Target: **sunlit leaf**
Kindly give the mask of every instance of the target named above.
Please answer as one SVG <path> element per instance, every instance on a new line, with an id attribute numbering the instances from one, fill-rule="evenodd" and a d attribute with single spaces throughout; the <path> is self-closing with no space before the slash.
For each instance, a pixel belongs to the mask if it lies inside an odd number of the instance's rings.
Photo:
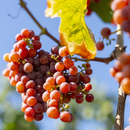
<path id="1" fill-rule="evenodd" d="M 94 36 L 90 29 L 87 26 L 84 19 L 85 13 L 86 12 L 87 0 L 49 0 L 47 1 L 48 7 L 45 12 L 45 15 L 48 17 L 53 17 L 51 18 L 57 17 L 61 17 L 61 21 L 59 30 L 60 36 L 60 40 L 62 45 L 67 45 L 71 54 L 77 54 L 87 59 L 92 59 L 94 58 L 96 54 L 96 50 Z"/>

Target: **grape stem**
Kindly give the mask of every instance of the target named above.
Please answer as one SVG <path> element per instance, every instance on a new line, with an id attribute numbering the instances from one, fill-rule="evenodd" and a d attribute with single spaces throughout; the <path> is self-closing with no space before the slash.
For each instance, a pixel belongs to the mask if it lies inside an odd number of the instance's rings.
<path id="1" fill-rule="evenodd" d="M 107 64 L 115 59 L 113 56 L 109 56 L 111 57 L 103 58 L 96 57 L 93 59 L 85 59 L 74 57 L 70 58 L 73 59 L 76 61 L 80 61 L 87 62 L 92 61 L 96 61 L 100 62 L 105 63 Z"/>
<path id="2" fill-rule="evenodd" d="M 21 7 L 25 9 L 25 10 L 30 16 L 33 20 L 38 26 L 41 30 L 40 36 L 44 34 L 45 34 L 53 40 L 59 45 L 60 45 L 60 41 L 50 34 L 47 30 L 47 29 L 42 27 L 42 26 L 36 19 L 32 14 L 27 7 L 25 2 L 22 0 L 20 0 L 20 3 Z"/>
<path id="3" fill-rule="evenodd" d="M 110 33 L 113 34 L 119 31 L 121 31 L 121 29 L 120 29 L 118 30 L 117 30 L 113 32 Z"/>

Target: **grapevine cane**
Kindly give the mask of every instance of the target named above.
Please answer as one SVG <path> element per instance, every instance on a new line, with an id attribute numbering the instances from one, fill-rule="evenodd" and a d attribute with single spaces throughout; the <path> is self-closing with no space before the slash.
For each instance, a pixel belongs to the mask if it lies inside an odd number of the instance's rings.
<path id="1" fill-rule="evenodd" d="M 25 2 L 22 0 L 20 0 L 20 3 L 21 7 L 25 9 L 26 11 L 30 16 L 33 20 L 38 26 L 41 30 L 41 31 L 40 35 L 45 34 L 53 40 L 58 44 L 60 44 L 60 41 L 58 40 L 47 31 L 47 29 L 42 27 L 42 26 L 36 19 L 32 14 L 27 7 Z"/>
<path id="2" fill-rule="evenodd" d="M 124 116 L 125 104 L 126 96 L 127 96 L 124 92 L 121 86 L 119 86 L 118 91 L 118 103 L 116 116 L 115 121 L 114 130 L 124 130 Z M 117 40 L 116 47 L 116 51 L 115 55 L 118 60 L 119 55 L 122 53 L 123 46 L 124 48 L 123 37 L 123 31 L 118 31 L 117 34 Z M 117 30 L 121 28 L 121 27 L 118 23 L 117 26 Z"/>

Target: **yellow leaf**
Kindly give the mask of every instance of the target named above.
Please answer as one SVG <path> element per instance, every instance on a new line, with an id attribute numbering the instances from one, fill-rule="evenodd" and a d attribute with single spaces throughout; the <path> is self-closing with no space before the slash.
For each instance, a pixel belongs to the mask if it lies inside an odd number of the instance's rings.
<path id="1" fill-rule="evenodd" d="M 91 31 L 87 26 L 84 19 L 85 13 L 84 13 L 86 9 L 87 4 L 87 0 L 48 0 L 47 3 L 48 7 L 45 12 L 45 15 L 48 17 L 53 17 L 51 18 L 57 17 L 61 17 L 61 21 L 59 30 L 60 36 L 60 40 L 62 45 L 64 45 L 68 46 L 69 52 L 72 54 L 77 54 L 84 58 L 88 59 L 92 59 L 94 58 L 96 54 L 96 50 L 94 36 Z"/>

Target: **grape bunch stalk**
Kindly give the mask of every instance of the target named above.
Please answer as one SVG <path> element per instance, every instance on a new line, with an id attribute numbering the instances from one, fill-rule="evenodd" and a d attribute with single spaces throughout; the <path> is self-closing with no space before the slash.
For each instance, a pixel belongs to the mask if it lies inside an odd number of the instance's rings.
<path id="1" fill-rule="evenodd" d="M 65 46 L 61 47 L 55 46 L 51 48 L 51 53 L 45 51 L 45 50 L 41 49 L 42 45 L 40 41 L 40 37 L 34 34 L 34 30 L 22 29 L 20 33 L 15 36 L 16 41 L 13 46 L 13 48 L 10 53 L 5 53 L 3 57 L 7 63 L 8 61 L 7 68 L 3 70 L 2 74 L 6 77 L 8 77 L 9 81 L 12 86 L 16 86 L 16 91 L 21 93 L 22 102 L 21 109 L 25 114 L 24 115 L 25 120 L 30 122 L 34 120 L 38 121 L 42 120 L 44 116 L 43 113 L 47 113 L 48 117 L 55 119 L 59 118 L 64 122 L 73 122 L 73 115 L 69 111 L 69 103 L 73 98 L 79 105 L 85 100 L 90 103 L 94 100 L 94 96 L 90 93 L 89 93 L 93 86 L 90 83 L 91 79 L 90 76 L 92 73 L 91 65 L 88 62 L 83 64 L 80 66 L 76 67 L 74 62 L 72 59 L 73 56 L 69 54 L 68 48 Z"/>

